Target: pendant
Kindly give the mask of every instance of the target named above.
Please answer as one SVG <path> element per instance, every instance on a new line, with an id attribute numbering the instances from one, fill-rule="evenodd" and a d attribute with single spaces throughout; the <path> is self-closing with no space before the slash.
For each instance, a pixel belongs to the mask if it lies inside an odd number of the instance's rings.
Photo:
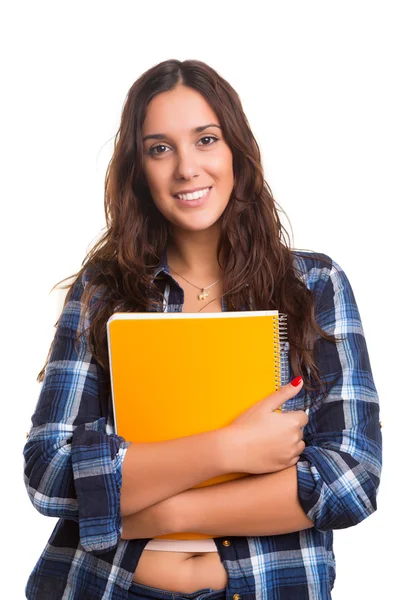
<path id="1" fill-rule="evenodd" d="M 200 300 L 204 300 L 207 296 L 208 298 L 209 292 L 205 291 L 204 287 L 201 292 L 198 296 L 199 301 Z"/>

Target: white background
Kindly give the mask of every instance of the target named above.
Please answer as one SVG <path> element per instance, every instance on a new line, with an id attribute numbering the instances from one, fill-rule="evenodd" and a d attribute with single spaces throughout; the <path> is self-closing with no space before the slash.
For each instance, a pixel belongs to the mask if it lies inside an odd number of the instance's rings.
<path id="1" fill-rule="evenodd" d="M 4 474 L 2 480 L 2 548 L 7 557 L 0 586 L 13 582 L 13 591 L 3 598 L 23 599 L 25 584 L 57 521 L 38 514 L 30 503 L 23 484 L 22 450 L 40 388 L 35 379 L 45 360 L 65 291 L 48 292 L 59 281 L 77 271 L 87 251 L 104 228 L 103 181 L 128 87 L 148 68 L 168 58 L 205 60 L 236 88 L 262 152 L 265 175 L 276 199 L 288 215 L 294 231 L 293 246 L 326 253 L 336 260 L 349 276 L 361 314 L 376 386 L 380 395 L 384 440 L 384 468 L 376 513 L 355 528 L 335 532 L 337 575 L 333 596 L 334 600 L 394 598 L 398 590 L 397 545 L 399 532 L 396 488 L 399 409 L 397 343 L 399 339 L 397 261 L 399 185 L 399 23 L 397 2 L 313 1 L 291 2 L 155 2 L 39 2 L 15 2 L 2 16 L 3 91 L 1 96 L 2 206 L 2 309 L 4 366 L 3 423 L 1 438 Z"/>

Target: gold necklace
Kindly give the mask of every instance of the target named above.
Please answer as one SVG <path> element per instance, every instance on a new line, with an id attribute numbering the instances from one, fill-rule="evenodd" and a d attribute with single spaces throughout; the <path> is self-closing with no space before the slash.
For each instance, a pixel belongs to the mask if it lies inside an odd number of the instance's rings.
<path id="1" fill-rule="evenodd" d="M 209 295 L 211 293 L 206 291 L 220 281 L 220 279 L 219 279 L 212 284 L 206 287 L 200 287 L 192 283 L 185 278 L 170 267 L 169 268 L 169 269 L 183 279 L 188 283 L 194 287 L 195 287 L 201 291 L 197 298 L 200 300 L 205 300 Z"/>

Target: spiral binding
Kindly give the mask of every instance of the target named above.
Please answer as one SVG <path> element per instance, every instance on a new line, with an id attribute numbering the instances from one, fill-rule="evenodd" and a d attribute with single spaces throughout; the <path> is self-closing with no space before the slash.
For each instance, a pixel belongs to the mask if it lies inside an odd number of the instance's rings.
<path id="1" fill-rule="evenodd" d="M 273 318 L 274 342 L 275 370 L 275 390 L 277 391 L 286 381 L 288 377 L 287 370 L 283 365 L 287 365 L 287 361 L 283 360 L 284 354 L 288 352 L 288 341 L 287 318 L 287 314 L 283 313 L 279 313 L 276 317 Z M 282 408 L 280 406 L 275 412 L 282 412 Z"/>
<path id="2" fill-rule="evenodd" d="M 279 313 L 279 334 L 280 342 L 284 343 L 289 340 L 288 339 L 287 326 L 287 314 L 283 313 Z"/>

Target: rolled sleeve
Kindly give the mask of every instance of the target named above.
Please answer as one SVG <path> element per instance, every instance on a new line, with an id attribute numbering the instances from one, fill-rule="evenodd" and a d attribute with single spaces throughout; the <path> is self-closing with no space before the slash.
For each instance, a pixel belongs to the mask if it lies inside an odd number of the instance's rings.
<path id="1" fill-rule="evenodd" d="M 303 432 L 306 446 L 297 464 L 298 492 L 300 504 L 317 529 L 324 530 L 347 528 L 360 522 L 376 510 L 382 463 L 382 441 L 379 420 L 379 401 L 372 373 L 363 328 L 354 295 L 347 276 L 336 262 L 332 260 L 332 269 L 323 291 L 316 302 L 316 321 L 325 332 L 344 338 L 335 345 L 320 337 L 316 340 L 314 358 L 321 371 L 321 379 L 328 382 L 328 393 L 315 398 L 310 405 L 307 424 Z"/>
<path id="2" fill-rule="evenodd" d="M 74 432 L 71 447 L 71 454 L 72 468 L 79 510 L 79 522 L 81 543 L 85 550 L 107 550 L 116 546 L 120 538 L 122 526 L 122 521 L 120 509 L 120 491 L 122 483 L 122 463 L 128 444 L 120 437 L 114 434 L 105 435 L 105 420 L 103 418 L 93 423 L 84 424 L 77 427 Z"/>
<path id="3" fill-rule="evenodd" d="M 74 520 L 79 523 L 80 541 L 86 552 L 107 552 L 118 545 L 122 529 L 122 519 L 120 509 L 120 493 L 122 482 L 122 463 L 129 443 L 114 433 L 106 433 L 106 420 L 101 414 L 98 371 L 100 367 L 89 350 L 85 334 L 77 340 L 77 330 L 81 323 L 81 297 L 83 290 L 82 280 L 78 279 L 60 317 L 47 367 L 32 421 L 31 430 L 23 450 L 24 462 L 24 480 L 31 502 L 40 513 L 49 516 Z"/>

